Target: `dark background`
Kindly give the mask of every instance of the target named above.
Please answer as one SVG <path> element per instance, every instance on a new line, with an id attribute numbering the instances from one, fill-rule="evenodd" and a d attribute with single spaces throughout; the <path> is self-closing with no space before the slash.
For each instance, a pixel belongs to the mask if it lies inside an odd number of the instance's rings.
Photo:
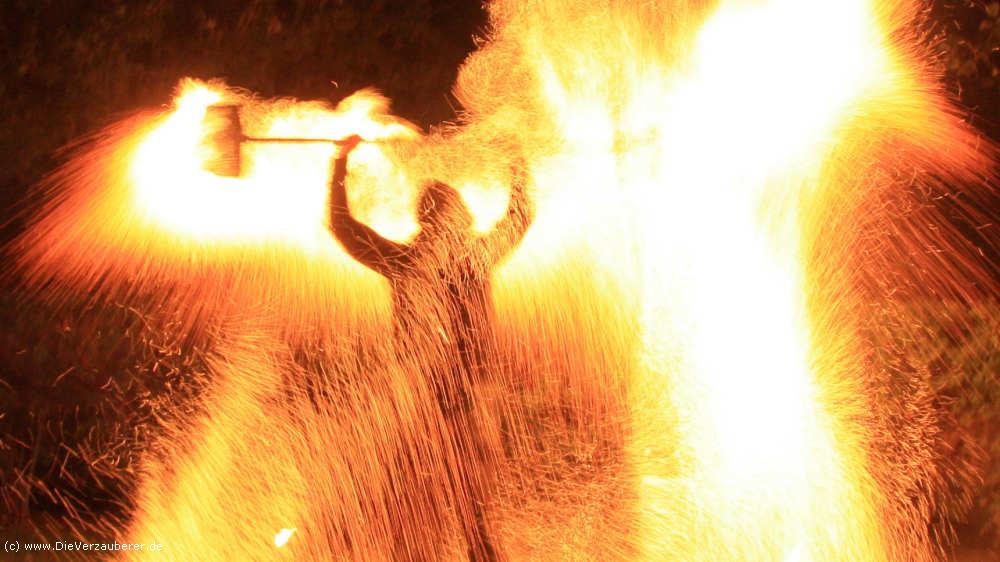
<path id="1" fill-rule="evenodd" d="M 362 87 L 376 86 L 394 102 L 394 112 L 426 128 L 453 118 L 458 109 L 449 92 L 459 66 L 486 25 L 486 14 L 477 1 L 202 0 L 73 1 L 69 0 L 0 0 L 0 203 L 0 245 L 24 228 L 14 213 L 30 188 L 62 160 L 58 148 L 135 110 L 168 104 L 180 77 L 219 78 L 265 97 L 282 96 L 336 101 Z M 0 528 L 20 527 L 45 517 L 118 510 L 149 425 L 168 394 L 174 398 L 198 393 L 200 360 L 196 347 L 184 348 L 168 334 L 151 332 L 134 312 L 122 307 L 95 315 L 85 306 L 55 310 L 11 286 L 0 286 Z M 940 70 L 950 91 L 985 134 L 1000 142 L 1000 1 L 935 1 L 927 6 L 931 39 L 941 46 Z M 1000 529 L 1000 506 L 987 507 L 965 532 L 982 537 L 994 517 Z M 1000 422 L 1000 416 L 975 413 L 973 424 Z"/>

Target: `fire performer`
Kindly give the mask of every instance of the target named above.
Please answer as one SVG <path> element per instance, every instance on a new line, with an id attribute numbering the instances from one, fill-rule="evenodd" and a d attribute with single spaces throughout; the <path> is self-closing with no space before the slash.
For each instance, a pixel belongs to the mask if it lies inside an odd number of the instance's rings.
<path id="1" fill-rule="evenodd" d="M 352 258 L 388 279 L 392 291 L 395 338 L 405 360 L 427 372 L 448 433 L 445 446 L 458 454 L 448 462 L 450 491 L 472 561 L 501 559 L 488 534 L 484 511 L 493 484 L 488 460 L 495 458 L 474 413 L 473 387 L 489 379 L 494 346 L 490 278 L 494 267 L 517 247 L 533 219 L 533 206 L 526 195 L 523 174 L 515 169 L 507 213 L 489 234 L 477 237 L 471 234 L 472 215 L 455 190 L 442 182 L 429 182 L 418 201 L 419 233 L 408 245 L 387 240 L 352 216 L 348 207 L 345 182 L 348 155 L 362 139 L 353 135 L 342 146 L 331 177 L 330 222 L 332 232 Z"/>

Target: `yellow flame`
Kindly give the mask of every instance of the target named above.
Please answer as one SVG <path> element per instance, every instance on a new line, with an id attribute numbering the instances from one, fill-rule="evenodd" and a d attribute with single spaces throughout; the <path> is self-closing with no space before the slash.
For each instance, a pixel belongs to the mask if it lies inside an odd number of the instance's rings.
<path id="1" fill-rule="evenodd" d="M 204 162 L 213 156 L 211 146 L 206 146 L 203 120 L 207 107 L 226 100 L 225 92 L 190 80 L 175 101 L 176 109 L 141 142 L 132 161 L 132 177 L 135 183 L 136 212 L 158 227 L 190 239 L 217 242 L 243 242 L 282 241 L 313 250 L 327 243 L 326 214 L 330 161 L 336 150 L 333 144 L 273 144 L 243 143 L 244 168 L 242 176 L 233 178 L 218 176 L 205 169 Z M 378 142 L 393 138 L 415 138 L 415 131 L 399 120 L 379 121 L 373 113 L 381 107 L 377 99 L 363 92 L 350 98 L 335 112 L 319 108 L 297 108 L 265 116 L 265 130 L 255 136 L 268 137 L 343 138 L 351 134 L 362 134 L 366 141 Z M 371 168 L 387 169 L 389 165 L 374 143 L 360 147 L 351 163 L 360 162 Z M 392 223 L 389 230 L 405 231 L 407 227 Z"/>
<path id="2" fill-rule="evenodd" d="M 873 540 L 879 524 L 867 505 L 857 500 L 855 458 L 841 458 L 843 437 L 835 434 L 826 411 L 816 384 L 815 363 L 822 362 L 807 312 L 812 287 L 806 283 L 800 209 L 812 194 L 804 188 L 821 182 L 828 152 L 854 139 L 840 139 L 843 124 L 870 95 L 895 87 L 896 74 L 870 2 L 860 0 L 723 2 L 694 36 L 690 56 L 677 62 L 668 77 L 663 66 L 642 65 L 605 76 L 625 54 L 613 40 L 595 44 L 609 50 L 537 57 L 543 97 L 554 114 L 566 147 L 557 177 L 543 180 L 566 188 L 546 195 L 553 208 L 541 230 L 558 223 L 554 213 L 579 217 L 574 232 L 602 232 L 611 207 L 627 202 L 640 243 L 645 361 L 663 368 L 641 374 L 635 384 L 668 392 L 644 408 L 636 406 L 636 420 L 646 420 L 667 402 L 683 423 L 680 437 L 695 469 L 682 482 L 646 475 L 649 514 L 666 525 L 682 526 L 694 503 L 714 522 L 722 556 L 775 559 L 792 550 L 791 558 L 826 551 L 848 558 L 881 559 Z M 707 545 L 667 543 L 657 555 L 658 531 L 652 531 L 650 557 L 693 557 Z M 597 254 L 615 255 L 621 248 L 596 234 L 591 243 Z M 651 440 L 637 450 L 678 447 Z M 840 539 L 831 544 L 830 536 L 853 537 L 850 549 Z M 698 482 L 688 497 L 676 487 L 688 488 Z M 669 392 L 658 377 L 670 376 Z M 621 102 L 612 87 L 628 93 Z M 813 537 L 805 547 L 800 537 Z"/>

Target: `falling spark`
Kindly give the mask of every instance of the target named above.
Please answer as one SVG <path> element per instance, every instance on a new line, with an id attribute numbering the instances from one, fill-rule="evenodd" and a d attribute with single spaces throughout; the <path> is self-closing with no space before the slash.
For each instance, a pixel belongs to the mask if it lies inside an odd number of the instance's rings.
<path id="1" fill-rule="evenodd" d="M 282 528 L 274 537 L 274 543 L 275 547 L 280 548 L 284 547 L 292 536 L 297 530 L 297 528 Z"/>

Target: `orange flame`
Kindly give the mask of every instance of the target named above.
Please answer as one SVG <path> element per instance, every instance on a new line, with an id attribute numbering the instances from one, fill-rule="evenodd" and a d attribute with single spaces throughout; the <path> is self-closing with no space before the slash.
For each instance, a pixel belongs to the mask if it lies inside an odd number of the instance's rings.
<path id="1" fill-rule="evenodd" d="M 328 240 L 325 215 L 329 167 L 326 163 L 334 153 L 334 145 L 246 145 L 250 158 L 248 173 L 238 178 L 219 177 L 204 169 L 203 120 L 206 108 L 225 99 L 225 93 L 196 82 L 188 82 L 179 96 L 173 114 L 143 140 L 136 152 L 132 164 L 137 212 L 157 226 L 194 239 L 221 242 L 240 240 L 255 242 L 279 240 L 315 249 Z M 317 108 L 292 109 L 279 115 L 269 115 L 262 136 L 285 136 L 290 134 L 318 138 L 343 138 L 357 133 L 374 142 L 394 138 L 416 138 L 416 130 L 397 120 L 379 121 L 374 113 L 384 108 L 379 99 L 363 92 L 344 102 L 337 113 Z M 369 165 L 388 166 L 383 157 L 380 161 L 376 143 L 359 150 L 359 159 Z"/>

